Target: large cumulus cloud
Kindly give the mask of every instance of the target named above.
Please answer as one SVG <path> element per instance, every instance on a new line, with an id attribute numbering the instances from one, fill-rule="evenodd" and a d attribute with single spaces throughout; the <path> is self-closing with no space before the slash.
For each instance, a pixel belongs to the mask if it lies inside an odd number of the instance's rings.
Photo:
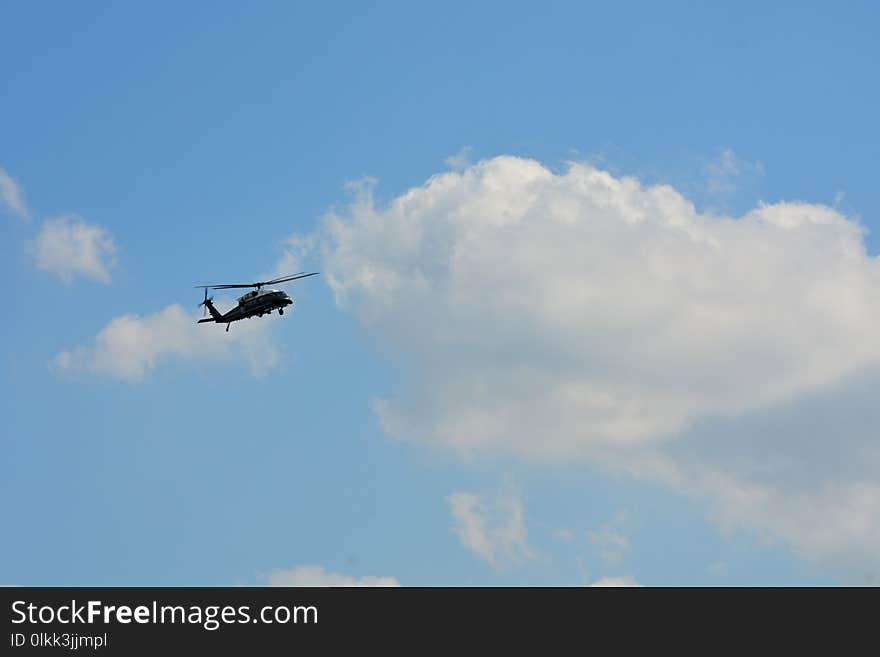
<path id="1" fill-rule="evenodd" d="M 371 182 L 363 184 L 350 205 L 327 216 L 318 234 L 307 238 L 319 247 L 338 305 L 356 314 L 396 361 L 401 374 L 396 391 L 376 405 L 382 425 L 393 437 L 448 446 L 466 453 L 513 453 L 529 459 L 592 458 L 665 481 L 683 491 L 711 498 L 724 521 L 769 531 L 815 558 L 832 559 L 880 551 L 880 536 L 868 529 L 878 524 L 877 472 L 848 468 L 862 456 L 864 441 L 845 440 L 835 469 L 817 456 L 814 475 L 774 477 L 784 458 L 764 462 L 766 443 L 776 455 L 798 454 L 799 440 L 767 421 L 745 440 L 736 430 L 737 419 L 790 405 L 805 397 L 829 393 L 871 369 L 880 361 L 880 263 L 866 252 L 860 223 L 827 206 L 795 202 L 762 204 L 740 218 L 701 213 L 675 189 L 666 185 L 646 186 L 579 163 L 557 173 L 530 159 L 499 157 L 437 176 L 382 205 L 374 203 Z M 825 430 L 810 427 L 811 444 L 831 444 L 847 431 L 845 423 Z M 822 509 L 824 528 L 804 522 L 811 509 Z"/>
<path id="2" fill-rule="evenodd" d="M 836 381 L 880 358 L 879 264 L 865 253 L 861 227 L 829 207 L 796 203 L 765 204 L 739 219 L 702 215 L 671 186 L 647 186 L 577 163 L 559 175 L 533 161 L 501 156 L 459 172 L 439 175 L 377 209 L 367 188 L 347 211 L 327 218 L 326 264 L 339 304 L 356 312 L 368 327 L 392 344 L 408 375 L 398 395 L 379 404 L 385 428 L 399 437 L 446 442 L 465 449 L 498 446 L 529 454 L 580 454 L 597 446 L 655 441 L 685 428 L 694 418 L 757 408 Z"/>

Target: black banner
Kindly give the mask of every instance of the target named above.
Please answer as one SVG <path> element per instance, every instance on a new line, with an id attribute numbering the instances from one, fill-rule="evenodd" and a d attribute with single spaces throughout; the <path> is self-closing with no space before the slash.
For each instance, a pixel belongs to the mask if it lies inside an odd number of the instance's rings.
<path id="1" fill-rule="evenodd" d="M 785 647 L 825 632 L 844 647 L 861 635 L 875 643 L 873 601 L 877 590 L 833 589 L 711 589 L 456 588 L 1 588 L 3 626 L 2 653 L 11 655 L 38 652 L 89 654 L 157 654 L 196 650 L 195 654 L 314 650 L 324 653 L 356 647 L 371 652 L 418 653 L 439 649 L 466 654 L 480 646 L 490 648 L 534 646 L 544 652 L 563 652 L 562 645 L 581 646 L 576 652 L 598 651 L 600 643 L 658 648 L 698 647 L 707 635 L 713 638 L 707 649 L 736 645 L 746 648 L 766 648 L 768 640 L 781 640 Z M 846 625 L 846 632 L 838 635 L 833 632 L 837 620 Z"/>

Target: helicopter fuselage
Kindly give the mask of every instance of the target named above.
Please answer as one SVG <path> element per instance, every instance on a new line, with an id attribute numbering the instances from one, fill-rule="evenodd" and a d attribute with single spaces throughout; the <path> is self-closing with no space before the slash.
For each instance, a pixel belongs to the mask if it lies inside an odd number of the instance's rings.
<path id="1" fill-rule="evenodd" d="M 199 320 L 199 323 L 210 322 L 225 323 L 227 332 L 231 323 L 242 319 L 269 314 L 274 310 L 278 310 L 279 315 L 283 315 L 285 307 L 293 304 L 293 300 L 284 291 L 265 287 L 270 285 L 297 280 L 317 275 L 319 272 L 301 273 L 279 277 L 271 280 L 252 283 L 242 283 L 195 286 L 204 289 L 204 300 L 198 306 L 205 307 L 212 317 Z M 212 298 L 208 298 L 208 290 L 238 289 L 239 288 L 255 288 L 239 297 L 237 306 L 225 313 L 220 313 L 212 303 Z"/>
<path id="2" fill-rule="evenodd" d="M 247 293 L 238 299 L 238 305 L 225 313 L 219 313 L 209 299 L 205 302 L 211 314 L 211 318 L 201 319 L 198 323 L 209 322 L 224 323 L 229 324 L 235 321 L 268 314 L 277 309 L 279 314 L 283 314 L 284 308 L 293 304 L 293 300 L 284 291 L 271 289 L 259 289 Z"/>

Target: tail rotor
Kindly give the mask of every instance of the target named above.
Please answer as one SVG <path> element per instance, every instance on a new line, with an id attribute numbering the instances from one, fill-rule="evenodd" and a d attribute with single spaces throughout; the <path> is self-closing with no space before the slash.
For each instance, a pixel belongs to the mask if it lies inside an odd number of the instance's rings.
<path id="1" fill-rule="evenodd" d="M 213 301 L 213 297 L 208 298 L 208 291 L 205 287 L 205 293 L 204 300 L 197 307 L 204 307 L 203 317 L 207 317 L 208 313 L 208 304 Z"/>

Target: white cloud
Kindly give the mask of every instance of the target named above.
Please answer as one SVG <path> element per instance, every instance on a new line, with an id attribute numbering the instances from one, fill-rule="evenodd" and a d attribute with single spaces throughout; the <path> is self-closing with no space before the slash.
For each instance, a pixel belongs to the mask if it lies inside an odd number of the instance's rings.
<path id="1" fill-rule="evenodd" d="M 281 587 L 399 587 L 399 583 L 395 578 L 386 576 L 367 576 L 359 578 L 326 571 L 322 566 L 306 565 L 287 570 L 276 570 L 260 577 L 265 585 Z"/>
<path id="2" fill-rule="evenodd" d="M 603 577 L 589 585 L 593 587 L 639 587 L 640 585 L 636 580 L 628 576 L 623 577 Z"/>
<path id="3" fill-rule="evenodd" d="M 2 168 L 0 168 L 0 202 L 0 206 L 5 206 L 14 213 L 25 219 L 30 215 L 24 200 L 24 195 L 16 181 Z"/>
<path id="4" fill-rule="evenodd" d="M 528 543 L 523 504 L 519 494 L 509 481 L 501 489 L 491 494 L 478 494 L 466 492 L 457 492 L 446 498 L 453 518 L 453 529 L 463 546 L 486 560 L 496 570 L 519 564 L 524 560 L 534 555 Z"/>
<path id="5" fill-rule="evenodd" d="M 629 540 L 622 530 L 627 521 L 627 514 L 622 510 L 598 529 L 588 531 L 587 536 L 594 549 L 606 563 L 618 563 L 622 560 L 624 555 L 630 548 Z"/>
<path id="6" fill-rule="evenodd" d="M 129 314 L 114 318 L 98 333 L 90 344 L 63 351 L 54 358 L 53 365 L 57 370 L 71 373 L 88 372 L 131 382 L 141 382 L 161 361 L 176 358 L 207 361 L 221 359 L 240 358 L 247 362 L 254 374 L 258 376 L 264 374 L 280 361 L 279 351 L 269 337 L 267 321 L 247 320 L 235 323 L 228 333 L 216 324 L 197 325 L 195 317 L 174 303 L 151 315 L 141 316 Z"/>
<path id="7" fill-rule="evenodd" d="M 447 445 L 466 454 L 511 452 L 526 458 L 551 459 L 590 458 L 658 478 L 683 491 L 711 499 L 721 520 L 763 531 L 824 562 L 857 558 L 876 564 L 880 548 L 879 470 L 865 471 L 860 464 L 869 442 L 841 438 L 851 427 L 820 424 L 803 432 L 831 458 L 810 459 L 792 435 L 764 431 L 761 446 L 744 447 L 733 465 L 718 457 L 726 446 L 752 443 L 743 433 L 718 437 L 726 423 L 834 390 L 851 377 L 880 365 L 880 262 L 866 253 L 862 226 L 830 207 L 798 202 L 763 204 L 739 218 L 702 214 L 673 187 L 648 186 L 578 163 L 557 174 L 531 160 L 502 156 L 453 172 L 442 173 L 377 208 L 366 183 L 346 211 L 329 214 L 315 239 L 338 304 L 356 315 L 387 346 L 403 372 L 398 392 L 376 404 L 383 428 L 396 438 Z M 815 476 L 808 483 L 773 476 L 788 460 L 807 462 Z M 459 497 L 459 512 L 476 523 L 479 499 Z M 479 537 L 478 522 L 466 534 L 477 553 L 492 554 Z M 779 458 L 769 464 L 761 457 L 767 444 L 778 445 Z M 820 511 L 822 526 L 808 522 L 811 511 Z"/>
<path id="8" fill-rule="evenodd" d="M 438 441 L 466 449 L 499 447 L 533 455 L 588 453 L 594 448 L 651 442 L 682 429 L 698 417 L 757 408 L 836 381 L 865 364 L 880 361 L 880 308 L 875 298 L 880 285 L 880 265 L 865 255 L 861 228 L 829 207 L 794 203 L 764 205 L 738 220 L 701 215 L 670 186 L 641 187 L 635 179 L 617 179 L 592 167 L 576 164 L 559 176 L 530 160 L 499 156 L 460 173 L 444 173 L 394 199 L 386 209 L 374 207 L 367 187 L 345 215 L 326 218 L 325 264 L 337 301 L 393 346 L 408 374 L 400 394 L 378 404 L 384 427 L 401 438 Z"/>
<path id="9" fill-rule="evenodd" d="M 89 223 L 74 215 L 69 215 L 46 221 L 36 239 L 27 246 L 34 257 L 39 268 L 45 271 L 56 274 L 66 283 L 71 283 L 75 276 L 80 275 L 106 284 L 111 280 L 110 270 L 115 264 L 116 247 L 112 238 L 106 230 L 96 225 Z"/>

